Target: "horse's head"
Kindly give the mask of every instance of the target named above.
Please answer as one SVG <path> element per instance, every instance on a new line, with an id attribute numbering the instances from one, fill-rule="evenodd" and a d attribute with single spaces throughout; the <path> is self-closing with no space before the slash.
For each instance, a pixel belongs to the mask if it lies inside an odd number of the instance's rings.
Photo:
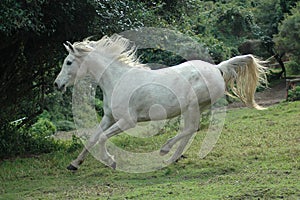
<path id="1" fill-rule="evenodd" d="M 89 52 L 92 50 L 92 47 L 88 45 L 85 45 L 84 48 L 81 44 L 77 43 L 76 42 L 73 46 L 70 42 L 65 43 L 64 45 L 69 54 L 65 59 L 63 63 L 62 68 L 54 83 L 57 88 L 64 91 L 66 90 L 66 87 L 74 84 L 76 78 L 79 74 L 84 75 L 82 70 L 80 68 L 85 56 Z"/>

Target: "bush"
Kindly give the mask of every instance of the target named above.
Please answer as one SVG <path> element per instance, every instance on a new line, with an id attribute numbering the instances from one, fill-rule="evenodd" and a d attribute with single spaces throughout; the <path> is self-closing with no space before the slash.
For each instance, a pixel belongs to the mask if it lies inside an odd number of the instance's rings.
<path id="1" fill-rule="evenodd" d="M 49 119 L 45 118 L 40 118 L 35 124 L 34 123 L 30 129 L 30 131 L 31 133 L 34 138 L 44 138 L 49 137 L 55 133 L 56 132 L 56 128 L 55 126 Z"/>
<path id="2" fill-rule="evenodd" d="M 41 122 L 34 127 L 36 132 L 32 132 L 32 128 L 28 129 L 29 128 L 18 128 L 14 125 L 1 126 L 0 131 L 0 160 L 14 157 L 19 156 L 27 156 L 36 155 L 58 151 L 74 152 L 80 148 L 82 148 L 82 144 L 79 138 L 75 136 L 72 137 L 72 140 L 68 141 L 64 141 L 58 140 L 52 137 L 44 137 L 45 134 L 40 134 L 42 129 L 43 131 L 45 127 L 44 125 L 49 126 L 48 122 Z M 51 134 L 51 131 L 46 131 L 47 134 Z"/>
<path id="3" fill-rule="evenodd" d="M 67 152 L 71 152 L 70 153 L 75 151 L 83 147 L 83 145 L 79 137 L 78 137 L 74 135 L 72 135 L 72 139 L 69 143 L 68 145 L 67 143 Z"/>
<path id="4" fill-rule="evenodd" d="M 1 126 L 0 133 L 0 158 L 6 158 L 17 154 L 21 152 L 24 153 L 25 151 L 26 141 L 28 142 L 29 137 L 27 136 L 29 135 L 23 134 L 24 133 L 18 131 L 18 130 L 15 126 L 8 124 Z"/>
<path id="5" fill-rule="evenodd" d="M 49 153 L 55 151 L 63 150 L 68 152 L 72 152 L 82 147 L 81 141 L 74 136 L 71 141 L 63 141 L 55 139 L 52 135 L 56 132 L 56 128 L 54 124 L 50 120 L 46 118 L 39 118 L 37 122 L 30 127 L 24 127 L 18 128 L 16 124 L 10 123 L 0 127 L 0 159 L 11 158 L 11 157 L 36 155 L 44 153 Z M 45 117 L 43 114 L 41 117 Z"/>
<path id="6" fill-rule="evenodd" d="M 66 120 L 62 120 L 55 122 L 55 123 L 57 130 L 62 131 L 70 131 L 76 129 L 75 126 L 74 122 L 73 122 Z"/>
<path id="7" fill-rule="evenodd" d="M 44 137 L 44 136 L 52 133 L 53 129 L 53 126 L 51 131 L 46 131 L 42 134 L 40 134 L 49 123 L 47 122 L 41 122 L 35 125 L 34 131 L 32 131 L 32 128 L 27 128 L 23 127 L 18 129 L 15 125 L 10 124 L 1 127 L 0 132 L 0 159 L 26 155 L 26 156 L 34 154 L 48 153 L 54 151 L 59 150 L 64 148 L 64 144 L 60 141 L 56 141 L 51 137 Z"/>
<path id="8" fill-rule="evenodd" d="M 287 68 L 288 74 L 292 75 L 297 74 L 299 74 L 300 72 L 300 64 L 295 61 L 291 61 L 289 62 L 288 62 L 286 66 Z"/>
<path id="9" fill-rule="evenodd" d="M 293 101 L 300 100 L 300 86 L 297 86 L 293 89 L 288 91 L 288 101 Z"/>

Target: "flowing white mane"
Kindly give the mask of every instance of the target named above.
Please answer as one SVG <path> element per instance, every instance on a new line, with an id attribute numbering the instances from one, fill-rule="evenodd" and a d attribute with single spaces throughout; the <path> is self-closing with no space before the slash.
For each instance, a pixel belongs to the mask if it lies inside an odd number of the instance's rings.
<path id="1" fill-rule="evenodd" d="M 129 40 L 117 34 L 113 34 L 111 37 L 105 36 L 101 39 L 97 41 L 92 41 L 87 38 L 81 42 L 76 42 L 73 44 L 74 48 L 75 48 L 81 52 L 88 52 L 95 51 L 101 54 L 105 54 L 105 56 L 110 58 L 112 59 L 116 59 L 120 61 L 130 67 L 135 67 L 148 68 L 147 66 L 139 62 L 139 61 L 136 55 L 137 47 Z"/>

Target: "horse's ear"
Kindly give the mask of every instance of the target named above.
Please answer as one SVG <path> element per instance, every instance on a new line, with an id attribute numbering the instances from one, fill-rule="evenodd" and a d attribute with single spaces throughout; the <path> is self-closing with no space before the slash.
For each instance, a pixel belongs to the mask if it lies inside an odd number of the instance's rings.
<path id="1" fill-rule="evenodd" d="M 66 41 L 68 47 L 74 54 L 75 52 L 75 50 L 72 44 L 68 41 Z"/>
<path id="2" fill-rule="evenodd" d="M 69 53 L 71 51 L 68 45 L 64 43 L 63 44 L 64 46 Z"/>
<path id="3" fill-rule="evenodd" d="M 71 53 L 75 55 L 79 55 L 78 50 L 68 41 L 65 42 L 67 43 L 63 43 L 63 44 L 68 52 Z"/>

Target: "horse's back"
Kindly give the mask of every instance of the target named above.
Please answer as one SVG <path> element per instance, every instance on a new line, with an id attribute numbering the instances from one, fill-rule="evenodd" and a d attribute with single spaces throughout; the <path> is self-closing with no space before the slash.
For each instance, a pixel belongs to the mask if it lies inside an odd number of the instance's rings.
<path id="1" fill-rule="evenodd" d="M 225 90 L 225 83 L 221 73 L 219 69 L 215 65 L 199 60 L 192 60 L 173 67 L 172 68 L 180 74 L 184 78 L 189 81 L 193 89 L 198 95 L 199 100 L 203 99 L 204 102 L 207 97 L 213 103 L 224 94 Z"/>
<path id="2" fill-rule="evenodd" d="M 113 101 L 112 108 L 116 118 L 122 117 L 126 113 L 138 121 L 156 120 L 174 117 L 186 111 L 190 105 L 195 104 L 199 105 L 201 108 L 215 102 L 220 97 L 224 94 L 224 82 L 220 72 L 214 65 L 201 61 L 189 61 L 179 65 L 158 70 L 133 70 L 124 76 L 115 90 L 115 95 Z"/>

